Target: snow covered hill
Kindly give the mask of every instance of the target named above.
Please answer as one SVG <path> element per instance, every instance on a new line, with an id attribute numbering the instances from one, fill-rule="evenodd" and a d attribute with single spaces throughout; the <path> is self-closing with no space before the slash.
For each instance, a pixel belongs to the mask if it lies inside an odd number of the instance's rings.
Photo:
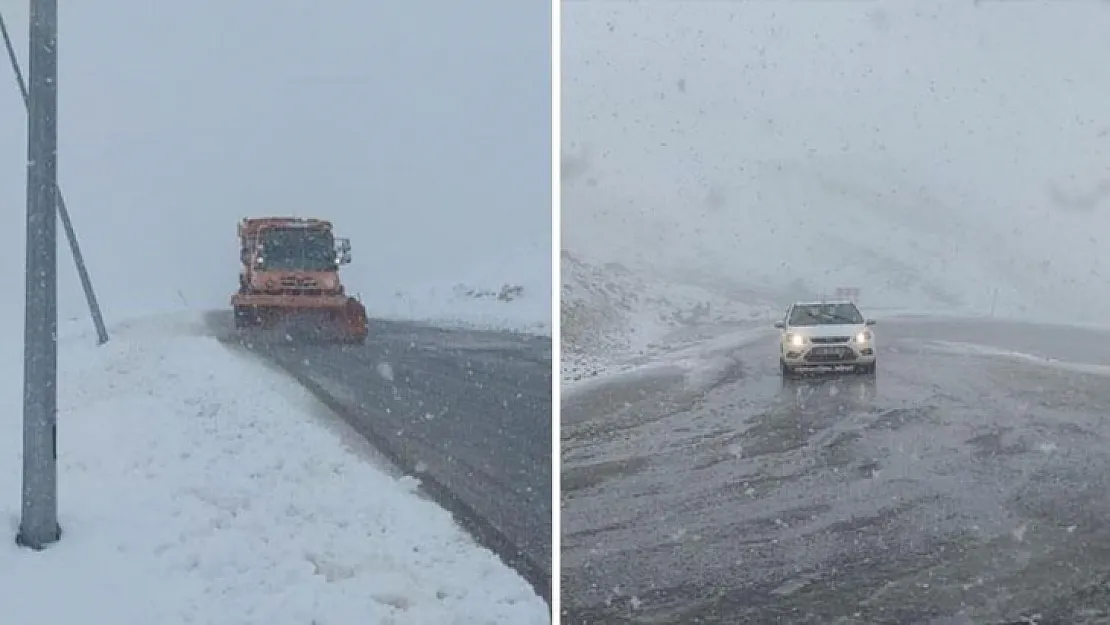
<path id="1" fill-rule="evenodd" d="M 860 3 L 568 3 L 564 4 L 563 245 L 573 256 L 598 268 L 615 262 L 661 291 L 673 284 L 709 285 L 742 304 L 789 300 L 793 294 L 829 294 L 839 287 L 859 288 L 861 303 L 877 308 L 926 309 L 1105 324 L 1110 262 L 1104 235 L 1110 227 L 1110 117 L 1104 103 L 1109 100 L 1110 6 L 1099 2 L 889 2 Z M 576 292 L 615 275 L 608 271 L 586 278 L 574 270 L 563 274 L 564 287 Z"/>
<path id="2" fill-rule="evenodd" d="M 61 541 L 40 554 L 17 548 L 10 539 L 0 551 L 0 584 L 4 589 L 4 622 L 96 625 L 148 625 L 152 623 L 257 623 L 300 625 L 308 623 L 503 623 L 507 625 L 550 623 L 547 606 L 519 576 L 488 551 L 475 545 L 448 513 L 420 496 L 413 478 L 395 476 L 357 437 L 284 376 L 268 371 L 210 338 L 200 316 L 172 315 L 145 319 L 114 328 L 115 340 L 99 349 L 89 335 L 69 337 L 62 343 L 59 419 L 60 521 L 65 532 Z M 19 394 L 3 393 L 0 398 L 0 512 L 10 520 L 6 530 L 14 537 L 19 520 L 21 449 Z M 3 381 L 20 380 L 20 370 L 3 369 Z"/>

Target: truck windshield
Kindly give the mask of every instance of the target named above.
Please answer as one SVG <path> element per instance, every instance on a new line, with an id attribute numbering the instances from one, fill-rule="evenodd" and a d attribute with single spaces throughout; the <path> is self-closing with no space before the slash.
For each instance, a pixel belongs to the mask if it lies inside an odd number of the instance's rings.
<path id="1" fill-rule="evenodd" d="M 267 270 L 331 271 L 337 268 L 334 238 L 330 231 L 305 229 L 276 229 L 264 232 L 261 237 L 260 269 Z"/>

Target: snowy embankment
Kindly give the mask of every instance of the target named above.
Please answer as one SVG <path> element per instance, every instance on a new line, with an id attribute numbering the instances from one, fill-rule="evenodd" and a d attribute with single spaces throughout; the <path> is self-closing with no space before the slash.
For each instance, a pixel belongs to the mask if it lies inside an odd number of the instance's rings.
<path id="1" fill-rule="evenodd" d="M 17 548 L 11 540 L 0 551 L 4 622 L 97 625 L 148 625 L 152 623 L 382 624 L 550 623 L 547 607 L 526 583 L 490 552 L 476 545 L 443 510 L 419 496 L 415 479 L 390 475 L 388 466 L 320 422 L 328 416 L 304 390 L 210 338 L 200 316 L 151 318 L 117 328 L 109 345 L 97 348 L 90 337 L 64 340 L 60 349 L 59 406 L 59 461 L 61 541 L 40 554 Z M 19 521 L 21 449 L 19 397 L 6 393 L 0 423 L 0 490 L 13 538 Z"/>
<path id="2" fill-rule="evenodd" d="M 351 268 L 351 285 L 379 285 L 362 293 L 371 315 L 377 317 L 431 322 L 439 325 L 522 332 L 550 336 L 552 305 L 550 232 L 531 240 L 498 250 L 482 249 L 476 254 L 481 260 L 466 268 L 453 268 L 452 275 L 460 276 L 451 282 L 439 280 L 404 285 L 389 293 L 385 292 L 383 276 L 374 276 L 364 267 Z"/>
<path id="3" fill-rule="evenodd" d="M 581 381 L 609 374 L 636 369 L 664 358 L 673 365 L 690 357 L 688 347 L 711 338 L 734 335 L 742 341 L 760 329 L 770 328 L 773 305 L 767 293 L 724 292 L 688 283 L 668 282 L 638 274 L 617 263 L 597 265 L 586 262 L 564 250 L 561 263 L 562 280 L 561 317 L 562 380 L 565 388 L 577 387 Z"/>

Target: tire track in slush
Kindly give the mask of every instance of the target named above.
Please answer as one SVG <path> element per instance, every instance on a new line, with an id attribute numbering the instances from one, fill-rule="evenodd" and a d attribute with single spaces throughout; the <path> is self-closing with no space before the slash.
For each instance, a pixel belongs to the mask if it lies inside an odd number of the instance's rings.
<path id="1" fill-rule="evenodd" d="M 634 623 L 801 623 L 872 624 L 1008 623 L 1040 613 L 1042 624 L 1110 622 L 1110 421 L 1104 419 L 1110 393 L 1104 378 L 1018 359 L 930 350 L 929 340 L 975 343 L 1097 365 L 1110 358 L 1110 336 L 1083 330 L 985 321 L 887 320 L 879 324 L 880 362 L 877 377 L 851 375 L 783 381 L 778 372 L 773 339 L 738 349 L 746 373 L 691 400 L 684 385 L 657 386 L 646 394 L 635 379 L 596 389 L 564 405 L 562 545 L 563 622 L 569 624 Z"/>

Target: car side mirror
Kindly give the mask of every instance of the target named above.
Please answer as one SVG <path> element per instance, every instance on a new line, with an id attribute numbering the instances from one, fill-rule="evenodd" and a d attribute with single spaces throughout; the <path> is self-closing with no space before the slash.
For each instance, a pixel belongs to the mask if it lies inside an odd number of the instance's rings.
<path id="1" fill-rule="evenodd" d="M 774 327 L 778 329 L 784 329 L 786 324 L 782 321 L 777 321 L 774 323 Z"/>
<path id="2" fill-rule="evenodd" d="M 868 326 L 872 326 L 876 324 L 876 320 L 872 319 L 866 319 L 865 321 L 865 325 Z"/>

